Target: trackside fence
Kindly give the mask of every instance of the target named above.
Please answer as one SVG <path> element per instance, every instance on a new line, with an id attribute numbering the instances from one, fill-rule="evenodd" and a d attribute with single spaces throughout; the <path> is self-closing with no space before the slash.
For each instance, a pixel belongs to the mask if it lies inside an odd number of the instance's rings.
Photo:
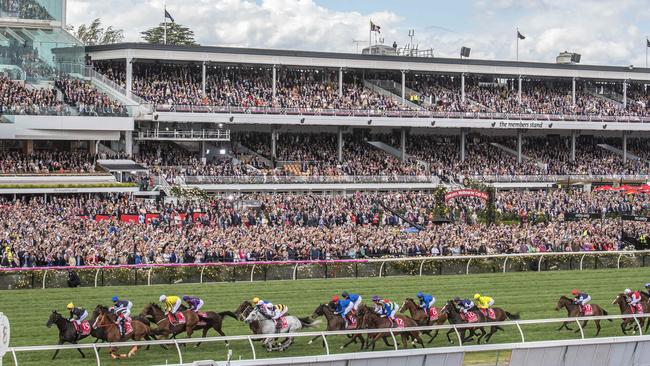
<path id="1" fill-rule="evenodd" d="M 462 333 L 465 329 L 496 326 L 516 328 L 519 336 L 517 341 L 505 344 L 483 345 L 483 347 L 500 347 L 516 345 L 541 343 L 535 341 L 531 342 L 526 336 L 525 326 L 552 324 L 558 324 L 568 322 L 574 324 L 579 331 L 580 340 L 595 339 L 600 341 L 605 340 L 612 342 L 626 340 L 635 340 L 642 339 L 650 342 L 650 337 L 644 335 L 642 330 L 632 336 L 603 338 L 586 338 L 581 322 L 589 320 L 613 320 L 632 319 L 640 327 L 642 318 L 650 317 L 650 313 L 637 315 L 618 315 L 528 320 L 519 320 L 498 322 L 463 324 L 452 324 L 404 328 L 364 329 L 344 331 L 326 331 L 316 332 L 282 333 L 282 338 L 289 337 L 296 338 L 295 342 L 304 342 L 305 338 L 310 339 L 319 336 L 318 343 L 323 342 L 323 347 L 314 347 L 314 352 L 329 356 L 333 353 L 330 344 L 332 338 L 337 337 L 343 338 L 353 334 L 359 334 L 370 335 L 380 333 L 389 333 L 395 351 L 399 350 L 400 333 L 411 331 L 431 331 L 440 330 L 441 332 L 452 331 L 458 344 L 456 352 L 460 351 L 469 350 L 477 346 L 468 346 L 462 342 Z M 254 341 L 271 338 L 278 338 L 277 333 L 267 335 L 251 335 L 199 338 L 189 339 L 172 339 L 149 341 L 136 341 L 113 343 L 88 343 L 73 345 L 56 345 L 42 346 L 8 347 L 6 357 L 11 357 L 15 366 L 20 366 L 18 354 L 48 351 L 81 349 L 94 351 L 96 365 L 101 365 L 100 350 L 115 347 L 130 347 L 135 346 L 139 348 L 151 345 L 165 345 L 174 347 L 178 357 L 179 364 L 184 364 L 183 354 L 189 348 L 180 346 L 198 343 L 231 342 L 244 342 L 249 344 L 252 360 L 258 359 L 258 352 L 266 354 L 264 347 Z"/>
<path id="2" fill-rule="evenodd" d="M 298 261 L 268 261 L 132 265 L 53 267 L 0 268 L 0 289 L 45 288 L 67 287 L 68 271 L 73 270 L 80 276 L 82 286 L 94 287 L 124 285 L 145 285 L 183 283 L 227 282 L 343 278 L 367 278 L 397 276 L 412 276 L 520 272 L 532 272 L 567 270 L 637 268 L 650 266 L 650 250 L 636 251 L 584 252 L 562 252 L 461 256 L 444 256 Z"/>

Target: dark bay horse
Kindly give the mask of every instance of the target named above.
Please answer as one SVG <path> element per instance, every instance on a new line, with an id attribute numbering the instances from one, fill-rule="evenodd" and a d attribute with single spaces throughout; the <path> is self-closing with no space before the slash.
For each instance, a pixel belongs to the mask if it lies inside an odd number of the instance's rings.
<path id="1" fill-rule="evenodd" d="M 123 337 L 116 322 L 116 316 L 107 311 L 100 309 L 99 313 L 92 326 L 94 328 L 103 328 L 107 343 L 108 342 L 122 342 L 128 340 L 134 340 L 139 341 L 145 339 L 150 340 L 151 331 L 149 327 L 138 321 L 131 321 L 133 331 Z M 132 356 L 136 353 L 138 348 L 137 346 L 133 346 L 127 354 L 117 354 L 117 347 L 112 347 L 109 351 L 112 358 L 115 359 Z"/>
<path id="2" fill-rule="evenodd" d="M 416 349 L 418 342 L 424 349 L 424 344 L 420 336 L 419 331 L 404 331 L 400 332 L 398 328 L 392 328 L 392 322 L 387 317 L 382 317 L 371 309 L 364 305 L 360 305 L 359 310 L 359 316 L 361 320 L 360 328 L 377 329 L 391 328 L 395 330 L 394 334 L 399 334 L 401 337 L 403 349 L 407 349 L 409 345 L 409 337 L 413 339 L 413 345 Z M 368 341 L 365 346 L 366 349 L 372 346 L 372 350 L 374 350 L 377 339 L 384 338 L 391 336 L 389 332 L 385 332 L 383 333 L 374 333 L 368 335 Z M 417 323 L 409 317 L 403 316 L 398 317 L 404 321 L 404 327 L 416 327 Z"/>
<path id="3" fill-rule="evenodd" d="M 449 300 L 440 312 L 447 314 L 449 323 L 453 325 L 464 324 L 471 324 L 463 318 L 454 301 Z M 472 341 L 475 335 L 477 338 L 477 343 L 481 342 L 482 337 L 486 335 L 487 333 L 483 327 L 466 327 L 458 330 L 461 339 L 461 343 L 464 343 Z M 481 312 L 474 308 L 468 312 L 470 312 L 476 315 L 478 324 L 485 322 L 485 317 Z M 450 339 L 450 334 L 455 332 L 454 329 L 450 329 L 446 334 L 447 338 L 450 343 L 454 342 Z M 469 335 L 465 336 L 468 331 Z"/>
<path id="4" fill-rule="evenodd" d="M 163 337 L 174 336 L 185 331 L 188 338 L 191 338 L 194 330 L 199 322 L 199 317 L 195 312 L 187 310 L 182 312 L 185 318 L 185 323 L 179 324 L 171 324 L 168 317 L 158 304 L 154 303 L 150 303 L 143 309 L 140 315 L 151 319 L 157 324 L 157 329 L 151 333 L 157 336 L 162 335 Z M 203 331 L 207 333 L 207 330 Z"/>
<path id="5" fill-rule="evenodd" d="M 239 320 L 243 322 L 254 309 L 253 304 L 249 301 L 243 301 L 240 305 L 235 311 L 234 313 Z M 261 334 L 260 326 L 258 321 L 252 321 L 249 325 L 250 329 L 253 334 Z"/>
<path id="6" fill-rule="evenodd" d="M 108 341 L 106 337 L 105 328 L 97 328 L 91 327 L 91 335 L 96 339 L 95 343 L 100 340 L 105 342 Z M 95 321 L 101 312 L 110 312 L 109 307 L 98 304 L 91 314 L 89 320 L 91 324 Z M 150 326 L 150 322 L 147 318 L 140 316 L 132 318 L 132 321 L 139 322 L 148 327 Z M 168 348 L 166 346 L 162 345 L 164 349 Z"/>
<path id="7" fill-rule="evenodd" d="M 578 304 L 577 304 L 571 299 L 565 296 L 561 296 L 555 308 L 556 312 L 564 308 L 567 310 L 568 317 L 581 317 L 585 316 L 582 312 L 582 310 Z M 608 315 L 608 312 L 598 305 L 596 304 L 589 304 L 592 306 L 593 312 L 592 316 L 599 316 Z M 600 320 L 594 320 L 597 330 L 596 335 L 597 337 L 601 329 Z M 562 324 L 558 329 L 558 332 L 564 328 L 568 330 L 573 330 L 568 327 L 568 321 Z M 588 321 L 586 320 L 582 322 L 581 327 L 584 329 Z M 578 329 L 574 332 L 578 332 L 581 330 Z M 611 323 L 612 321 L 610 318 L 609 320 Z"/>
<path id="8" fill-rule="evenodd" d="M 330 305 L 326 304 L 320 304 L 314 311 L 311 318 L 315 318 L 320 316 L 324 316 L 327 321 L 327 331 L 334 331 L 345 330 L 346 328 L 344 319 L 340 315 L 336 314 Z M 362 334 L 355 334 L 347 336 L 351 339 L 339 348 L 343 349 L 353 343 L 357 343 L 357 339 L 361 339 L 361 349 L 363 349 L 365 345 L 365 340 Z M 321 336 L 316 336 L 307 343 L 311 344 Z M 357 324 L 359 324 L 359 319 L 357 319 Z M 322 345 L 325 346 L 324 340 Z"/>
<path id="9" fill-rule="evenodd" d="M 489 316 L 489 310 L 486 309 L 485 312 L 480 309 L 477 310 L 482 313 L 484 317 L 486 322 L 500 322 L 510 320 L 519 320 L 520 318 L 519 312 L 514 314 L 504 310 L 498 307 L 494 307 L 490 309 L 492 309 L 494 314 L 494 318 Z M 505 331 L 501 326 L 491 326 L 489 332 L 485 335 L 483 339 L 484 343 L 487 343 L 498 330 Z"/>
<path id="10" fill-rule="evenodd" d="M 403 313 L 408 311 L 412 319 L 420 326 L 440 325 L 444 324 L 447 320 L 448 315 L 445 312 L 444 314 L 438 311 L 438 319 L 431 321 L 429 316 L 424 309 L 419 306 L 413 298 L 407 298 L 398 312 Z M 429 335 L 430 339 L 427 343 L 431 343 L 435 339 L 439 333 L 439 331 L 437 328 L 432 335 L 431 331 L 424 331 L 421 333 Z"/>
<path id="11" fill-rule="evenodd" d="M 75 328 L 73 323 L 69 320 L 65 318 L 55 310 L 53 310 L 46 324 L 49 329 L 53 324 L 57 326 L 59 333 L 59 337 L 58 344 L 61 345 L 65 343 L 77 344 L 79 340 L 86 338 L 88 335 L 83 335 L 78 334 Z M 51 359 L 54 360 L 60 351 L 57 349 Z M 81 355 L 85 359 L 85 355 L 80 348 L 76 348 Z"/>
<path id="12" fill-rule="evenodd" d="M 637 318 L 639 324 L 635 321 L 633 317 L 622 319 L 621 326 L 622 333 L 626 335 L 630 327 L 636 332 L 639 327 L 643 328 L 644 324 L 647 319 L 642 317 Z M 613 300 L 612 305 L 618 305 L 622 316 L 623 315 L 634 314 L 635 312 L 627 301 L 626 298 L 626 294 L 621 293 Z M 644 314 L 649 312 L 648 306 L 648 302 L 642 300 L 640 303 L 643 309 Z M 647 331 L 650 320 L 646 326 L 645 332 Z"/>

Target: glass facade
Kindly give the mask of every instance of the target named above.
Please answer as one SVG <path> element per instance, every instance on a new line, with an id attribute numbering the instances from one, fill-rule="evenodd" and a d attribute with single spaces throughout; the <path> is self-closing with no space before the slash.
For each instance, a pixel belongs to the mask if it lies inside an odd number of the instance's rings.
<path id="1" fill-rule="evenodd" d="M 0 18 L 6 18 L 27 20 L 48 21 L 63 22 L 64 0 L 0 0 Z"/>

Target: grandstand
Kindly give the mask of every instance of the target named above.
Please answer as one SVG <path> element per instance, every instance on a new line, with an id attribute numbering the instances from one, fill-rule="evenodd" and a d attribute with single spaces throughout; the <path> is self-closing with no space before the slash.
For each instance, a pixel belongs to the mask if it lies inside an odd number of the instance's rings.
<path id="1" fill-rule="evenodd" d="M 64 277 L 79 270 L 81 287 L 190 282 L 323 278 L 458 274 L 507 272 L 537 272 L 646 266 L 650 217 L 650 68 L 437 57 L 415 51 L 352 54 L 320 51 L 131 43 L 84 45 L 66 29 L 66 0 L 13 0 L 0 3 L 0 289 L 65 287 Z M 498 284 L 502 290 L 518 280 L 514 275 Z M 395 293 L 404 298 L 402 283 L 394 279 Z M 629 270 L 624 280 L 641 276 Z M 561 284 L 575 286 L 568 275 Z M 61 302 L 61 293 L 47 292 Z"/>

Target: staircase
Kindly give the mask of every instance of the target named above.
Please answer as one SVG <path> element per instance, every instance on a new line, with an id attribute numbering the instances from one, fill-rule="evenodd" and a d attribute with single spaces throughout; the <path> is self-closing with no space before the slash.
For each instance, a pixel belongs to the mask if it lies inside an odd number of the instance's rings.
<path id="1" fill-rule="evenodd" d="M 250 155 L 256 158 L 260 161 L 265 165 L 271 168 L 272 164 L 271 160 L 256 152 L 250 149 L 239 142 L 234 142 L 236 149 L 236 151 L 238 151 L 244 155 Z"/>
<path id="2" fill-rule="evenodd" d="M 401 160 L 401 150 L 393 147 L 381 141 L 365 141 L 370 145 L 391 155 Z M 425 167 L 428 172 L 429 169 L 429 163 L 425 161 L 417 159 L 418 158 L 414 156 L 409 154 L 405 154 L 405 159 L 410 159 L 414 160 L 419 164 Z"/>
<path id="3" fill-rule="evenodd" d="M 584 89 L 591 95 L 600 98 L 618 105 L 619 107 L 623 108 L 623 95 L 616 92 L 612 90 L 603 88 L 598 88 L 598 86 L 588 86 Z M 630 102 L 630 100 L 627 101 Z"/>
<path id="4" fill-rule="evenodd" d="M 392 81 L 386 81 L 376 80 L 374 81 L 364 80 L 364 87 L 382 96 L 390 98 L 397 103 L 403 103 L 407 106 L 412 109 L 419 110 L 425 110 L 425 108 L 417 104 L 411 102 L 407 100 L 403 100 L 401 97 L 401 84 L 398 84 Z M 412 90 L 413 89 L 406 88 L 406 95 L 409 95 L 409 93 L 417 94 L 419 96 L 420 94 Z M 395 84 L 399 86 L 399 92 L 393 92 L 386 88 L 394 89 Z M 381 83 L 382 86 L 376 83 Z"/>
<path id="5" fill-rule="evenodd" d="M 622 157 L 624 154 L 623 150 L 620 149 L 607 144 L 597 144 L 597 146 L 601 148 L 611 152 Z M 627 154 L 627 159 L 629 160 L 633 160 L 642 161 L 647 163 L 650 162 L 649 160 L 645 159 L 633 154 L 628 151 Z"/>
<path id="6" fill-rule="evenodd" d="M 490 145 L 507 153 L 514 156 L 515 158 L 518 156 L 517 151 L 501 144 L 497 143 L 490 143 Z M 533 162 L 539 167 L 543 169 L 547 168 L 546 167 L 546 165 L 543 161 L 536 160 L 522 153 L 522 161 L 529 161 Z"/>

